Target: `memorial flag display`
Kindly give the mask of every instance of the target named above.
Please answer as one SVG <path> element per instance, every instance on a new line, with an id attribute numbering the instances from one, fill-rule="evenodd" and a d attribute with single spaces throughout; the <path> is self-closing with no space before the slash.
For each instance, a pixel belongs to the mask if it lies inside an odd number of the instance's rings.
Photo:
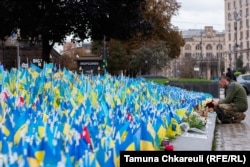
<path id="1" fill-rule="evenodd" d="M 30 166 L 34 167 L 39 166 L 76 166 L 92 167 L 105 166 L 118 166 L 119 162 L 120 151 L 129 150 L 159 150 L 163 139 L 167 137 L 171 138 L 181 134 L 180 124 L 184 116 L 192 113 L 198 106 L 200 107 L 213 98 L 212 95 L 206 93 L 189 91 L 176 87 L 165 85 L 161 85 L 141 79 L 122 76 L 112 76 L 107 73 L 103 75 L 87 75 L 74 73 L 64 68 L 53 71 L 54 64 L 44 64 L 43 70 L 31 63 L 29 68 L 10 69 L 10 71 L 4 70 L 2 65 L 0 69 L 0 166 Z"/>

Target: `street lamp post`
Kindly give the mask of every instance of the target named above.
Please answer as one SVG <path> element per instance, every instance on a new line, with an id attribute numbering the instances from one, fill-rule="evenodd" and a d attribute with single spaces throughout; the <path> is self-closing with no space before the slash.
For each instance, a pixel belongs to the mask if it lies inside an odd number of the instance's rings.
<path id="1" fill-rule="evenodd" d="M 103 45 L 102 51 L 102 55 L 103 67 L 102 65 L 104 72 L 105 73 L 106 73 L 107 63 L 107 58 L 108 54 L 107 56 L 108 52 L 107 54 L 106 40 L 106 36 L 104 34 Z"/>
<path id="2" fill-rule="evenodd" d="M 158 75 L 158 70 L 159 64 L 159 60 L 157 58 L 156 63 L 156 74 L 154 75 Z"/>
<path id="3" fill-rule="evenodd" d="M 175 57 L 175 64 L 174 69 L 175 67 L 174 72 L 175 79 L 177 76 L 177 62 L 176 61 L 177 57 Z"/>
<path id="4" fill-rule="evenodd" d="M 219 39 L 219 46 L 218 50 L 219 48 L 218 59 L 218 77 L 220 77 L 221 73 L 221 68 L 220 70 L 221 66 L 220 68 L 221 64 L 221 51 L 220 38 Z"/>
<path id="5" fill-rule="evenodd" d="M 146 69 L 146 74 L 148 74 L 148 62 L 149 61 L 145 60 L 145 63 L 146 67 L 145 65 Z"/>
<path id="6" fill-rule="evenodd" d="M 20 30 L 18 27 L 16 31 L 17 31 L 17 69 L 21 68 L 20 67 Z"/>
<path id="7" fill-rule="evenodd" d="M 229 64 L 229 68 L 232 69 L 232 50 L 233 49 L 229 48 L 228 55 Z"/>
<path id="8" fill-rule="evenodd" d="M 203 35 L 201 31 L 201 36 L 200 49 L 200 76 L 202 79 L 202 68 L 203 70 L 202 66 L 203 56 L 202 43 L 203 45 L 202 40 L 202 35 Z"/>
<path id="9" fill-rule="evenodd" d="M 80 66 L 79 69 L 79 74 L 82 74 L 83 72 L 82 66 Z"/>
<path id="10" fill-rule="evenodd" d="M 2 43 L 2 62 L 0 64 L 4 64 L 5 62 L 4 63 L 5 59 L 4 61 L 5 51 L 5 46 L 3 40 Z"/>
<path id="11" fill-rule="evenodd" d="M 235 69 L 237 72 L 237 47 L 238 49 L 237 42 L 237 23 L 236 21 L 235 30 L 235 35 L 236 33 L 235 42 Z"/>
<path id="12" fill-rule="evenodd" d="M 239 16 L 239 15 L 235 10 L 234 14 L 235 26 L 234 28 L 235 32 L 235 48 L 234 46 L 235 52 L 235 69 L 237 72 L 237 67 L 238 69 L 237 64 L 237 56 L 238 48 L 239 44 L 238 46 L 237 41 L 238 35 L 237 37 L 238 28 L 237 23 L 238 25 L 238 21 L 242 20 L 241 19 Z"/>

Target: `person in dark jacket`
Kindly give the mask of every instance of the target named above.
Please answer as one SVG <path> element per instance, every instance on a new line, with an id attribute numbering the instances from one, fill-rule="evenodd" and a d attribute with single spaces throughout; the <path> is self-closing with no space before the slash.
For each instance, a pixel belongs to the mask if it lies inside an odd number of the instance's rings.
<path id="1" fill-rule="evenodd" d="M 227 71 L 226 76 L 231 79 L 235 81 L 236 81 L 236 77 L 230 67 L 229 69 L 228 67 Z"/>
<path id="2" fill-rule="evenodd" d="M 228 77 L 224 75 L 220 77 L 218 82 L 220 86 L 221 87 L 225 89 L 225 98 L 217 100 L 213 100 L 214 108 L 218 118 L 221 123 L 239 123 L 243 120 L 244 120 L 246 115 L 243 113 L 247 111 L 248 107 L 247 95 L 245 90 L 242 85 L 241 85 L 237 82 L 233 81 L 229 78 Z"/>

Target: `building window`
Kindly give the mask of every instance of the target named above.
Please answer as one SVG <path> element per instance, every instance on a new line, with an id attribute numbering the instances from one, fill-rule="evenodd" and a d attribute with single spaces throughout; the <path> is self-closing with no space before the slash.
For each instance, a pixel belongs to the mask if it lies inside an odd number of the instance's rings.
<path id="1" fill-rule="evenodd" d="M 250 9 L 246 8 L 246 18 L 249 14 L 249 10 Z"/>
<path id="2" fill-rule="evenodd" d="M 228 13 L 228 20 L 232 20 L 232 14 L 230 13 Z"/>
<path id="3" fill-rule="evenodd" d="M 238 8 L 237 7 L 235 0 L 233 3 L 234 9 Z"/>
<path id="4" fill-rule="evenodd" d="M 189 44 L 185 45 L 185 50 L 191 50 L 191 46 L 192 45 Z"/>
<path id="5" fill-rule="evenodd" d="M 232 24 L 228 23 L 228 30 L 231 31 L 231 25 Z"/>
<path id="6" fill-rule="evenodd" d="M 249 28 L 249 19 L 246 19 L 246 27 Z"/>
<path id="7" fill-rule="evenodd" d="M 229 11 L 231 7 L 229 6 L 231 6 L 229 2 L 227 5 L 227 7 Z"/>
<path id="8" fill-rule="evenodd" d="M 222 53 L 220 52 L 219 52 L 216 54 L 217 58 L 222 57 Z"/>
<path id="9" fill-rule="evenodd" d="M 237 31 L 237 22 L 234 22 L 234 30 Z"/>
<path id="10" fill-rule="evenodd" d="M 231 33 L 228 33 L 228 40 L 231 41 Z"/>
<path id="11" fill-rule="evenodd" d="M 201 44 L 197 44 L 195 48 L 197 49 L 195 50 L 201 50 Z"/>
<path id="12" fill-rule="evenodd" d="M 240 35 L 240 39 L 243 39 L 243 32 L 241 30 Z"/>
<path id="13" fill-rule="evenodd" d="M 206 50 L 212 50 L 212 46 L 213 45 L 209 44 L 206 46 Z"/>
<path id="14" fill-rule="evenodd" d="M 195 54 L 196 59 L 197 58 L 200 57 L 201 53 L 199 52 Z"/>
<path id="15" fill-rule="evenodd" d="M 189 53 L 185 53 L 185 58 L 191 58 L 191 55 L 193 54 Z"/>
<path id="16" fill-rule="evenodd" d="M 218 49 L 216 50 L 222 50 L 222 45 L 220 44 L 218 44 L 216 48 Z"/>
<path id="17" fill-rule="evenodd" d="M 249 30 L 246 30 L 246 39 L 250 38 L 249 37 Z"/>
<path id="18" fill-rule="evenodd" d="M 231 44 L 229 44 L 228 47 L 229 48 L 229 52 L 232 52 L 233 50 Z"/>
<path id="19" fill-rule="evenodd" d="M 211 53 L 206 53 L 206 57 L 208 58 L 212 58 L 213 56 L 213 54 Z"/>

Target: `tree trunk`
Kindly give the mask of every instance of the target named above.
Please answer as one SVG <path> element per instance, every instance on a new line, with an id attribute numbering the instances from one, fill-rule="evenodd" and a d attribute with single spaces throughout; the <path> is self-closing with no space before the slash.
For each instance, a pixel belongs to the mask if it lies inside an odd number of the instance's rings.
<path id="1" fill-rule="evenodd" d="M 54 43 L 50 45 L 49 43 L 49 39 L 45 37 L 43 37 L 42 44 L 43 49 L 42 50 L 42 55 L 43 63 L 46 62 L 46 63 L 50 63 L 50 53 Z"/>

